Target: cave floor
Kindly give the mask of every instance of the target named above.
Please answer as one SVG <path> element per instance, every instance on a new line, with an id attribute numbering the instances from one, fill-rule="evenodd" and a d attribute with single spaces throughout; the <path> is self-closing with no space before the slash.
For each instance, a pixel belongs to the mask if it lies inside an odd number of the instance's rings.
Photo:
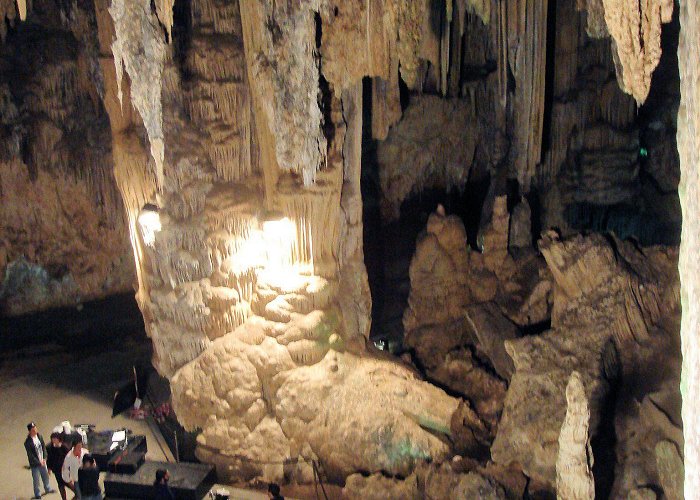
<path id="1" fill-rule="evenodd" d="M 156 436 L 157 428 L 154 424 L 130 419 L 123 415 L 111 418 L 112 398 L 116 389 L 128 381 L 133 363 L 150 359 L 149 345 L 127 340 L 116 345 L 108 343 L 78 350 L 61 346 L 47 345 L 0 353 L 0 453 L 0 468 L 3 472 L 3 478 L 0 482 L 0 499 L 29 499 L 32 495 L 32 483 L 23 442 L 26 436 L 26 423 L 34 421 L 47 443 L 52 429 L 62 421 L 69 420 L 72 424 L 85 423 L 95 424 L 98 429 L 128 427 L 138 434 L 147 435 L 149 460 L 166 460 L 166 454 L 158 444 L 164 442 L 162 436 Z M 44 497 L 48 499 L 60 499 L 58 493 Z M 51 486 L 56 489 L 55 479 L 51 476 Z"/>
<path id="2" fill-rule="evenodd" d="M 148 339 L 128 338 L 81 348 L 73 348 L 52 344 L 44 344 L 0 353 L 0 469 L 4 472 L 0 487 L 0 500 L 23 500 L 32 498 L 32 482 L 23 445 L 26 434 L 26 423 L 34 421 L 47 443 L 52 429 L 63 420 L 69 420 L 72 424 L 85 423 L 95 424 L 98 429 L 127 427 L 137 434 L 147 435 L 148 444 L 147 460 L 172 461 L 172 454 L 168 449 L 156 425 L 152 422 L 131 419 L 123 414 L 111 419 L 112 400 L 114 392 L 128 381 L 133 364 L 150 362 L 151 348 Z M 268 498 L 266 492 L 249 490 L 228 485 L 216 485 L 213 490 L 223 486 L 230 491 L 232 500 L 260 500 Z M 317 498 L 312 486 L 287 486 L 282 488 L 286 498 Z M 339 488 L 325 486 L 330 498 L 339 498 Z M 48 500 L 61 498 L 57 493 L 43 497 Z M 56 489 L 55 478 L 51 475 L 51 486 Z"/>

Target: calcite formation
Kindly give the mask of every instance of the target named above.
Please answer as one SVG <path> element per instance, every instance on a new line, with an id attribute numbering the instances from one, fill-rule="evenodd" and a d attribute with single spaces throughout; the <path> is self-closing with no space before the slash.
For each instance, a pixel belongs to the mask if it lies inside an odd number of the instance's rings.
<path id="1" fill-rule="evenodd" d="M 566 411 L 565 396 L 566 388 L 572 369 L 579 372 L 591 413 L 590 428 L 593 435 L 599 424 L 601 405 L 618 371 L 633 373 L 645 363 L 631 363 L 628 357 L 630 352 L 658 343 L 663 344 L 673 331 L 673 317 L 668 318 L 660 311 L 673 311 L 678 289 L 673 270 L 674 254 L 663 248 L 649 249 L 644 256 L 629 243 L 616 240 L 607 241 L 603 236 L 580 237 L 561 242 L 551 234 L 539 243 L 555 282 L 552 329 L 542 334 L 506 342 L 506 347 L 515 364 L 515 372 L 510 383 L 498 432 L 491 450 L 492 458 L 498 463 L 520 462 L 526 474 L 554 484 L 556 459 L 559 453 L 558 441 Z M 622 464 L 626 461 L 625 448 L 632 446 L 646 447 L 629 443 L 626 438 L 618 437 Z M 625 495 L 631 486 L 618 485 L 618 494 Z M 653 463 L 650 456 L 645 463 Z M 618 480 L 626 475 L 620 472 Z M 622 353 L 619 360 L 616 352 Z"/>
<path id="2" fill-rule="evenodd" d="M 105 101 L 113 126 L 116 177 L 126 205 L 140 279 L 139 301 L 154 348 L 154 364 L 171 382 L 174 408 L 185 428 L 202 430 L 198 438 L 198 457 L 217 466 L 222 479 L 312 480 L 311 462 L 318 461 L 329 478 L 339 481 L 358 470 L 408 476 L 421 460 L 445 461 L 456 448 L 472 454 L 488 448 L 486 426 L 468 405 L 421 380 L 415 372 L 395 361 L 375 357 L 364 345 L 368 326 L 367 284 L 362 261 L 359 174 L 362 99 L 359 84 L 329 70 L 326 86 L 319 83 L 323 68 L 315 54 L 320 27 L 311 4 L 281 4 L 268 1 L 221 4 L 205 0 L 192 3 L 189 46 L 166 45 L 154 14 L 134 0 L 97 10 L 102 50 L 112 49 L 116 66 L 103 62 Z M 323 44 L 324 56 L 331 60 L 340 48 Z M 160 90 L 142 84 L 162 73 Z M 159 119 L 162 123 L 162 165 L 159 156 Z M 132 101 L 138 114 L 117 103 Z M 187 68 L 187 80 L 178 69 L 181 63 Z M 231 60 L 222 63 L 224 46 Z M 130 82 L 119 74 L 122 63 Z M 113 28 L 116 42 L 107 47 Z M 356 13 L 352 9 L 342 13 L 348 19 Z M 232 130 L 225 139 L 218 132 Z"/>
<path id="3" fill-rule="evenodd" d="M 458 471 L 461 464 L 457 463 L 421 467 L 405 479 L 388 478 L 379 474 L 372 475 L 368 477 L 356 474 L 349 477 L 343 490 L 343 498 L 352 499 L 374 499 L 387 498 L 426 499 L 435 500 L 457 496 L 461 498 L 475 498 L 493 500 L 503 500 L 509 498 L 518 498 L 518 494 L 523 495 L 524 485 L 516 492 L 509 490 L 497 481 L 496 477 L 487 469 L 469 470 Z"/>
<path id="4" fill-rule="evenodd" d="M 604 36 L 609 35 L 612 39 L 619 84 L 623 90 L 634 97 L 637 102 L 641 104 L 646 100 L 650 90 L 652 74 L 659 62 L 661 55 L 661 34 L 662 24 L 671 22 L 675 2 L 671 0 L 654 0 L 645 2 L 609 0 L 579 0 L 579 5 L 584 4 L 589 14 L 587 30 L 591 36 Z"/>
<path id="5" fill-rule="evenodd" d="M 0 307 L 6 315 L 27 313 L 51 307 L 71 306 L 117 293 L 132 292 L 134 283 L 134 260 L 129 247 L 127 223 L 112 167 L 113 159 L 110 141 L 109 121 L 99 97 L 100 82 L 93 71 L 94 55 L 72 36 L 71 30 L 37 25 L 30 31 L 16 30 L 5 42 L 0 53 L 0 189 L 2 196 L 0 207 Z M 51 18 L 58 15 L 56 7 L 48 6 L 42 15 Z"/>
<path id="6" fill-rule="evenodd" d="M 593 453 L 590 444 L 589 424 L 590 418 L 590 412 L 586 398 L 585 390 L 578 372 L 572 372 L 566 387 L 567 410 L 559 437 L 559 453 L 557 457 L 556 468 L 557 475 L 556 484 L 558 498 L 576 500 L 590 499 L 595 497 L 595 488 L 592 470 Z"/>

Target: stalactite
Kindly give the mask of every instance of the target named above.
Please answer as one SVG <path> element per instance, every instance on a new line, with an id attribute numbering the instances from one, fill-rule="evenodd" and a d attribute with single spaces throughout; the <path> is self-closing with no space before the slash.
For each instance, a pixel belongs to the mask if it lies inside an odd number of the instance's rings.
<path id="1" fill-rule="evenodd" d="M 27 12 L 27 0 L 16 0 L 19 16 L 22 21 L 26 20 Z"/>
<path id="2" fill-rule="evenodd" d="M 577 4 L 579 8 L 586 8 L 588 15 L 587 31 L 590 36 L 600 38 L 610 35 L 612 39 L 612 47 L 616 63 L 618 82 L 622 90 L 634 97 L 639 106 L 645 102 L 651 86 L 651 76 L 661 57 L 661 25 L 671 21 L 674 7 L 674 0 L 652 0 L 641 2 L 637 0 L 578 0 Z"/>
<path id="3" fill-rule="evenodd" d="M 326 263 L 332 260 L 336 254 L 339 241 L 340 219 L 337 204 L 338 192 L 332 191 L 328 192 L 315 192 L 303 193 L 299 192 L 281 193 L 279 197 L 280 208 L 283 213 L 290 214 L 297 230 L 296 247 L 293 252 L 293 259 L 296 264 L 310 265 Z"/>
<path id="4" fill-rule="evenodd" d="M 390 77 L 388 81 L 378 77 L 372 78 L 372 137 L 378 140 L 385 140 L 389 132 L 389 129 L 401 119 L 402 115 L 399 86 L 398 80 L 399 76 L 398 59 L 396 59 Z"/>
<path id="5" fill-rule="evenodd" d="M 108 10 L 113 19 L 116 36 L 112 45 L 117 80 L 119 101 L 122 100 L 122 85 L 123 69 L 126 69 L 131 81 L 131 101 L 140 114 L 149 136 L 151 155 L 155 161 L 157 186 L 162 190 L 163 182 L 164 143 L 162 123 L 161 83 L 166 51 L 158 25 L 151 13 L 149 0 L 114 0 Z"/>
<path id="6" fill-rule="evenodd" d="M 155 4 L 157 16 L 158 18 L 165 28 L 168 35 L 169 42 L 172 42 L 173 11 L 175 0 L 156 0 Z"/>
<path id="7" fill-rule="evenodd" d="M 314 13 L 308 4 L 276 3 L 269 0 L 258 0 L 243 8 L 257 10 L 256 18 L 244 16 L 244 23 L 253 23 L 246 48 L 250 73 L 249 78 L 260 86 L 266 100 L 256 104 L 262 111 L 255 120 L 265 120 L 268 128 L 277 137 L 274 145 L 277 164 L 280 170 L 300 174 L 305 186 L 310 186 L 315 180 L 317 172 L 326 164 L 327 142 L 322 130 L 323 118 L 318 102 L 319 67 L 313 51 L 316 43 L 316 26 Z M 270 30 L 264 24 L 271 19 L 283 21 Z"/>
<path id="8" fill-rule="evenodd" d="M 529 191 L 530 182 L 541 159 L 544 112 L 545 75 L 546 71 L 547 1 L 537 0 L 518 0 L 509 3 L 506 11 L 508 30 L 507 60 L 516 80 L 514 111 L 515 122 L 514 133 L 514 162 L 519 184 L 525 191 Z"/>

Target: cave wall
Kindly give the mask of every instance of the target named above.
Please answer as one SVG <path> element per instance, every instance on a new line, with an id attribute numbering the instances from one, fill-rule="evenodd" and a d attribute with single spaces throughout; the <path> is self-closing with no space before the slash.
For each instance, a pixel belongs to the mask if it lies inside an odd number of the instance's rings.
<path id="1" fill-rule="evenodd" d="M 3 197 L 0 212 L 0 305 L 3 315 L 15 315 L 51 307 L 70 305 L 134 289 L 134 261 L 129 245 L 122 201 L 115 183 L 109 121 L 100 97 L 103 85 L 93 44 L 81 39 L 66 20 L 62 22 L 58 7 L 50 2 L 35 2 L 26 22 L 11 24 L 0 48 L 0 88 L 2 107 L 0 115 L 0 191 Z M 85 17 L 84 36 L 97 33 Z M 14 15 L 14 3 L 10 3 Z"/>
<path id="2" fill-rule="evenodd" d="M 678 23 L 668 2 L 654 2 L 639 32 L 648 40 L 634 50 L 625 45 L 633 41 L 611 37 L 606 23 L 636 23 L 631 7 L 605 9 L 570 0 L 559 2 L 486 2 L 488 15 L 480 17 L 456 5 L 450 19 L 423 32 L 417 76 L 405 76 L 403 65 L 400 70 L 401 85 L 405 83 L 403 112 L 392 115 L 397 122 L 385 135 L 377 135 L 377 166 L 382 194 L 382 216 L 385 224 L 399 217 L 401 202 L 432 189 L 464 189 L 489 175 L 493 181 L 490 197 L 508 192 L 506 179 L 515 185 L 514 198 L 524 196 L 533 207 L 533 228 L 557 227 L 564 235 L 583 230 L 612 231 L 623 237 L 634 236 L 643 244 L 678 243 L 681 213 L 675 194 L 679 171 L 674 138 L 678 97 L 676 59 Z M 446 71 L 448 85 L 441 87 L 440 72 Z M 660 46 L 664 45 L 667 54 L 662 57 Z"/>

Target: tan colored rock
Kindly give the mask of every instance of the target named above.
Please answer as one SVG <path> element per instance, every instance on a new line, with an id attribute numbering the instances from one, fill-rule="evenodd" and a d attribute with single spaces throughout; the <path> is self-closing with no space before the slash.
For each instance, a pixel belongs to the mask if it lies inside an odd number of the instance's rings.
<path id="1" fill-rule="evenodd" d="M 651 86 L 651 76 L 661 57 L 661 24 L 671 22 L 675 2 L 668 0 L 655 0 L 641 4 L 637 2 L 609 0 L 578 0 L 579 7 L 585 6 L 589 13 L 587 31 L 590 36 L 599 37 L 610 35 L 618 72 L 618 81 L 622 89 L 633 96 L 639 105 L 645 101 Z"/>
<path id="2" fill-rule="evenodd" d="M 134 281 L 134 259 L 130 249 L 128 224 L 112 165 L 110 123 L 103 111 L 96 92 L 99 80 L 91 71 L 93 62 L 91 47 L 76 40 L 67 26 L 61 29 L 48 28 L 46 19 L 58 14 L 57 6 L 49 5 L 36 15 L 31 33 L 18 28 L 4 41 L 0 67 L 0 186 L 2 193 L 0 214 L 0 308 L 9 316 L 55 307 L 70 306 L 120 293 L 132 293 Z M 0 39 L 17 14 L 15 1 L 0 5 L 0 10 L 11 9 L 2 16 L 8 21 L 0 28 Z"/>
<path id="3" fill-rule="evenodd" d="M 439 467 L 433 467 L 424 472 L 424 487 L 423 498 L 434 500 L 446 498 L 453 496 L 460 498 L 476 498 L 493 500 L 506 498 L 504 490 L 498 484 L 487 479 L 477 473 L 471 472 L 467 474 L 456 474 L 447 463 Z"/>
<path id="4" fill-rule="evenodd" d="M 541 335 L 506 342 L 506 348 L 513 358 L 515 369 L 506 397 L 503 414 L 491 452 L 495 463 L 519 462 L 527 475 L 553 484 L 560 429 L 565 416 L 565 388 L 572 370 L 580 372 L 591 413 L 590 429 L 597 429 L 599 407 L 609 385 L 601 373 L 606 345 L 613 340 L 621 353 L 647 340 L 662 318 L 657 311 L 672 309 L 674 284 L 671 260 L 651 252 L 646 256 L 627 243 L 616 241 L 614 248 L 600 235 L 562 241 L 546 237 L 540 246 L 556 283 L 552 323 L 553 329 Z"/>
<path id="5" fill-rule="evenodd" d="M 426 232 L 417 242 L 415 254 L 410 266 L 409 275 L 413 285 L 408 307 L 404 315 L 404 329 L 409 332 L 422 326 L 447 323 L 460 320 L 464 309 L 469 300 L 466 284 L 468 249 L 466 232 L 459 218 L 455 216 L 444 217 L 434 213 L 429 219 Z M 435 308 L 436 303 L 442 304 L 440 308 Z"/>
<path id="6" fill-rule="evenodd" d="M 189 428 L 200 427 L 204 429 L 197 442 L 203 458 L 224 465 L 224 477 L 248 480 L 257 477 L 280 480 L 281 473 L 273 478 L 266 476 L 270 471 L 250 466 L 241 468 L 238 464 L 272 461 L 301 455 L 306 461 L 317 457 L 333 477 L 342 478 L 358 469 L 408 475 L 417 462 L 425 459 L 440 460 L 446 458 L 450 448 L 426 430 L 450 435 L 450 418 L 455 411 L 457 402 L 432 386 L 418 381 L 411 372 L 387 361 L 377 361 L 331 350 L 320 362 L 307 366 L 296 364 L 289 350 L 268 337 L 261 345 L 247 345 L 230 335 L 218 340 L 196 360 L 183 368 L 172 378 L 173 400 L 180 421 Z M 288 448 L 278 449 L 265 444 L 272 435 L 259 426 L 267 421 L 283 439 L 277 443 L 289 442 Z M 269 422 L 268 408 L 272 408 L 274 419 Z"/>
<path id="7" fill-rule="evenodd" d="M 509 362 L 502 344 L 502 335 L 514 337 L 513 326 L 492 306 L 483 310 L 477 305 L 471 310 L 472 318 L 468 311 L 470 296 L 466 286 L 468 272 L 468 250 L 464 226 L 458 217 L 445 215 L 440 206 L 437 212 L 429 217 L 426 232 L 419 239 L 410 268 L 411 288 L 408 307 L 404 313 L 405 345 L 414 350 L 415 356 L 428 377 L 465 396 L 470 400 L 479 416 L 489 423 L 490 427 L 495 428 L 501 411 L 505 388 L 504 382 L 484 368 L 478 353 L 489 359 L 492 353 L 495 357 L 490 361 L 498 363 L 500 369 Z M 502 332 L 503 321 L 511 327 L 507 332 Z M 469 345 L 476 347 L 473 353 Z"/>
<path id="8" fill-rule="evenodd" d="M 517 338 L 519 333 L 517 327 L 511 323 L 493 303 L 469 305 L 464 313 L 471 333 L 477 341 L 477 348 L 482 351 L 491 362 L 500 376 L 506 380 L 510 379 L 513 372 L 513 363 L 505 348 L 505 341 Z"/>
<path id="9" fill-rule="evenodd" d="M 343 498 L 354 499 L 367 498 L 371 499 L 416 498 L 431 499 L 435 500 L 454 497 L 463 498 L 495 499 L 518 498 L 518 496 L 507 493 L 499 483 L 485 473 L 472 471 L 460 471 L 457 463 L 445 464 L 422 464 L 415 472 L 405 479 L 390 478 L 377 474 L 366 477 L 356 474 L 349 477 L 343 490 Z"/>
<path id="10" fill-rule="evenodd" d="M 510 218 L 509 237 L 509 247 L 513 247 L 517 248 L 528 247 L 532 245 L 531 222 L 531 210 L 526 199 L 523 197 L 518 204 L 514 207 Z"/>
<path id="11" fill-rule="evenodd" d="M 558 440 L 559 448 L 556 465 L 557 477 L 556 481 L 557 497 L 561 499 L 572 500 L 588 500 L 595 497 L 595 486 L 592 472 L 593 460 L 593 455 L 590 443 L 589 423 L 590 419 L 590 412 L 584 389 L 579 372 L 573 371 L 566 388 L 567 410 Z"/>
<path id="12" fill-rule="evenodd" d="M 652 489 L 646 488 L 639 488 L 630 492 L 628 496 L 627 495 L 627 500 L 657 500 L 657 495 Z"/>

